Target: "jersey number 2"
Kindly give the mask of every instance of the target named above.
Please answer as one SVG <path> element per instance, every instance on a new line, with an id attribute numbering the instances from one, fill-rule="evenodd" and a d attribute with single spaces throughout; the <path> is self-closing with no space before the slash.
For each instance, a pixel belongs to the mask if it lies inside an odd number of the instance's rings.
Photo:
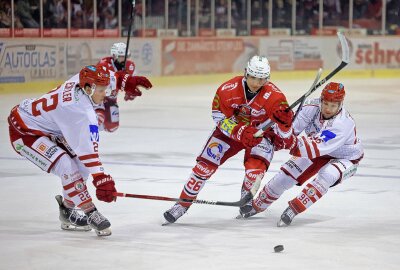
<path id="1" fill-rule="evenodd" d="M 56 109 L 56 108 L 58 104 L 58 94 L 54 94 L 50 96 L 50 101 L 51 99 L 52 103 L 51 105 L 48 105 L 49 99 L 48 99 L 44 97 L 32 102 L 32 114 L 33 116 L 37 116 L 41 115 L 41 111 L 38 108 L 38 104 L 42 104 L 41 109 L 46 112 Z"/>

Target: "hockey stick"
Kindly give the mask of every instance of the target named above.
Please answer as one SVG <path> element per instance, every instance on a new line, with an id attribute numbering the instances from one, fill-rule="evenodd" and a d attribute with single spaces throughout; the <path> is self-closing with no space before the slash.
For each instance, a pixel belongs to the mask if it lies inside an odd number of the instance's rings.
<path id="1" fill-rule="evenodd" d="M 134 21 L 134 16 L 135 4 L 135 0 L 132 0 L 132 4 L 130 22 L 128 29 L 128 33 L 126 47 L 125 53 L 124 60 L 125 65 L 124 70 L 126 70 L 127 58 L 128 53 L 129 49 L 129 45 L 131 33 L 131 29 Z"/>
<path id="2" fill-rule="evenodd" d="M 309 96 L 312 90 L 318 82 L 322 74 L 322 68 L 319 68 L 315 79 L 313 83 L 308 92 L 304 95 L 303 96 L 302 100 L 292 120 L 293 123 L 295 119 L 296 119 L 299 113 L 300 112 L 305 101 L 307 96 Z"/>
<path id="3" fill-rule="evenodd" d="M 298 105 L 300 103 L 304 103 L 305 99 L 310 95 L 317 89 L 341 70 L 348 64 L 350 60 L 349 57 L 349 49 L 348 44 L 345 37 L 344 36 L 341 32 L 337 32 L 337 35 L 339 39 L 341 45 L 342 53 L 342 60 L 340 64 L 331 72 L 324 78 L 316 84 L 312 86 L 308 92 L 307 92 L 292 104 L 290 106 L 287 110 L 288 111 L 292 109 Z M 266 130 L 274 124 L 274 122 L 270 122 L 254 135 L 254 137 L 260 137 L 265 130 Z"/>
<path id="4" fill-rule="evenodd" d="M 248 194 L 241 199 L 241 200 L 234 202 L 213 201 L 207 200 L 195 200 L 175 198 L 160 196 L 146 195 L 134 194 L 115 192 L 114 191 L 113 195 L 119 197 L 125 197 L 141 199 L 155 200 L 170 201 L 181 202 L 185 202 L 199 204 L 218 205 L 225 206 L 229 206 L 240 207 L 244 205 L 248 202 L 254 197 L 258 190 L 261 183 L 262 178 L 261 177 L 257 177 L 257 178 L 249 194 Z"/>

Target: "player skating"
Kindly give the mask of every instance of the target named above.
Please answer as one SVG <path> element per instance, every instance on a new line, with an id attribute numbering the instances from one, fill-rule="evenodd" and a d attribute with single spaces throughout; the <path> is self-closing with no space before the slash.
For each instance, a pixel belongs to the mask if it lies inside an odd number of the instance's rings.
<path id="1" fill-rule="evenodd" d="M 355 175 L 359 161 L 363 158 L 363 147 L 357 136 L 355 122 L 343 105 L 345 89 L 342 83 L 330 82 L 323 90 L 320 97 L 306 102 L 302 108 L 298 116 L 293 123 L 293 134 L 290 139 L 282 140 L 278 137 L 274 141 L 276 149 L 289 149 L 292 156 L 290 160 L 283 164 L 279 173 L 266 184 L 252 203 L 253 208 L 242 215 L 245 217 L 249 217 L 265 210 L 287 190 L 296 185 L 303 185 L 309 179 L 317 174 L 311 182 L 307 183 L 298 196 L 289 202 L 289 206 L 282 214 L 277 226 L 285 226 L 290 225 L 294 217 L 308 208 L 327 193 L 328 189 Z M 299 135 L 304 131 L 305 135 Z"/>
<path id="2" fill-rule="evenodd" d="M 104 99 L 104 103 L 96 107 L 95 110 L 98 116 L 99 122 L 99 129 L 109 132 L 113 132 L 117 130 L 119 126 L 119 107 L 117 102 L 118 90 L 113 88 L 111 94 Z M 110 52 L 111 56 L 102 58 L 99 63 L 114 72 L 125 70 L 128 75 L 134 75 L 136 67 L 134 61 L 127 59 L 125 64 L 125 58 L 126 44 L 121 42 L 122 43 L 114 43 L 111 48 Z M 141 96 L 142 92 L 137 88 L 136 88 L 129 92 L 125 92 L 124 99 L 125 101 L 129 101 L 134 100 L 137 96 Z M 127 58 L 130 58 L 130 51 L 128 50 Z"/>
<path id="3" fill-rule="evenodd" d="M 102 103 L 112 82 L 115 88 L 120 89 L 126 92 L 133 91 L 140 84 L 145 87 L 151 87 L 151 83 L 146 79 L 141 78 L 140 83 L 134 76 L 126 76 L 125 71 L 118 74 L 110 73 L 104 66 L 86 66 L 77 74 L 55 89 L 37 99 L 26 99 L 13 108 L 8 119 L 11 144 L 15 151 L 45 171 L 56 175 L 61 178 L 64 201 L 60 195 L 56 197 L 60 207 L 60 219 L 63 229 L 89 230 L 93 227 L 99 236 L 106 236 L 111 234 L 110 223 L 97 209 L 92 200 L 85 182 L 91 173 L 93 180 L 93 184 L 96 188 L 96 195 L 99 200 L 111 203 L 115 198 L 113 194 L 116 190 L 113 178 L 106 173 L 99 158 L 98 150 L 99 144 L 99 131 L 97 117 L 93 107 Z M 84 214 L 82 215 L 76 211 L 74 207 L 81 209 Z"/>
<path id="4" fill-rule="evenodd" d="M 257 138 L 253 136 L 260 128 L 271 120 L 277 123 L 275 132 L 283 138 L 289 138 L 291 134 L 291 123 L 293 115 L 292 111 L 285 111 L 288 107 L 286 97 L 274 84 L 269 81 L 270 75 L 270 67 L 266 57 L 255 56 L 250 59 L 247 65 L 244 76 L 237 76 L 224 83 L 218 88 L 212 104 L 212 116 L 216 124 L 216 128 L 208 139 L 204 148 L 196 160 L 196 164 L 180 195 L 180 199 L 195 199 L 205 183 L 226 160 L 235 155 L 241 150 L 245 150 L 244 162 L 245 174 L 241 191 L 242 198 L 248 194 L 256 179 L 263 176 L 268 168 L 274 153 L 273 146 L 269 139 L 261 137 Z M 173 223 L 185 213 L 192 204 L 188 202 L 179 202 L 163 214 L 168 222 Z M 241 212 L 246 208 L 251 208 L 251 203 L 241 208 Z"/>

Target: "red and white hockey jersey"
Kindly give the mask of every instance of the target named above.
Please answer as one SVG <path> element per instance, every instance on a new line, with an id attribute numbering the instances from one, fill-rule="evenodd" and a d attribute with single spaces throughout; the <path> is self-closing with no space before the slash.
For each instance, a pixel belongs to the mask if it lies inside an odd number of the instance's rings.
<path id="1" fill-rule="evenodd" d="M 245 89 L 245 78 L 242 76 L 237 76 L 226 82 L 218 88 L 212 104 L 212 115 L 213 119 L 223 133 L 228 136 L 231 133 L 230 126 L 220 126 L 221 121 L 227 118 L 234 118 L 235 122 L 242 122 L 261 128 L 271 121 L 272 113 L 282 104 L 288 104 L 285 95 L 271 82 L 266 83 L 252 99 L 248 101 L 246 98 Z M 279 129 L 278 132 L 283 133 Z"/>
<path id="2" fill-rule="evenodd" d="M 363 156 L 363 148 L 361 142 L 356 134 L 356 128 L 355 121 L 343 106 L 340 112 L 335 116 L 328 120 L 323 120 L 321 113 L 321 101 L 319 97 L 308 101 L 304 104 L 298 116 L 293 123 L 294 134 L 298 135 L 304 131 L 305 135 L 298 136 L 298 142 L 297 144 L 299 151 L 295 151 L 294 155 L 313 159 L 317 157 L 327 155 L 336 158 L 341 158 L 351 160 L 357 160 Z"/>
<path id="3" fill-rule="evenodd" d="M 58 87 L 54 90 L 36 99 L 26 99 L 22 101 L 14 112 L 14 117 L 23 131 L 40 136 L 60 136 L 64 137 L 69 145 L 78 157 L 90 172 L 93 175 L 104 173 L 104 170 L 98 154 L 99 135 L 98 120 L 91 100 L 77 85 L 79 81 L 79 74 L 77 74 Z"/>

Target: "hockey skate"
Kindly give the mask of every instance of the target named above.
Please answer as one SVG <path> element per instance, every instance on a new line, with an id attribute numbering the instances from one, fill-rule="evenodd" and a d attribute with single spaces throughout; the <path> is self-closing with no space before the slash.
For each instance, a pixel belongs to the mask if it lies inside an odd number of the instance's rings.
<path id="1" fill-rule="evenodd" d="M 185 214 L 188 209 L 189 208 L 185 207 L 178 203 L 176 203 L 172 208 L 168 210 L 164 213 L 164 217 L 168 223 L 165 224 L 172 223 L 173 223 L 178 219 L 184 214 Z"/>
<path id="2" fill-rule="evenodd" d="M 250 199 L 254 196 L 249 197 L 249 198 L 250 200 L 244 205 L 239 208 L 239 212 L 241 216 L 242 216 L 247 213 L 248 213 L 252 210 L 253 206 L 253 199 Z M 242 199 L 250 194 L 250 192 L 243 190 L 242 189 L 242 193 L 240 199 Z"/>
<path id="3" fill-rule="evenodd" d="M 71 209 L 64 206 L 63 201 L 63 197 L 60 195 L 58 195 L 55 197 L 59 205 L 59 219 L 61 223 L 61 229 L 65 230 L 74 231 L 88 231 L 92 230 L 88 223 L 88 219 L 87 216 L 82 213 L 80 213 L 78 209 Z"/>
<path id="4" fill-rule="evenodd" d="M 293 219 L 297 214 L 295 213 L 291 207 L 288 207 L 282 214 L 280 219 L 277 224 L 278 227 L 285 227 L 290 225 Z"/>
<path id="5" fill-rule="evenodd" d="M 112 234 L 110 227 L 111 225 L 107 218 L 105 218 L 96 208 L 90 212 L 86 214 L 88 217 L 88 222 L 89 226 L 95 230 L 97 235 L 100 236 L 108 236 Z"/>

